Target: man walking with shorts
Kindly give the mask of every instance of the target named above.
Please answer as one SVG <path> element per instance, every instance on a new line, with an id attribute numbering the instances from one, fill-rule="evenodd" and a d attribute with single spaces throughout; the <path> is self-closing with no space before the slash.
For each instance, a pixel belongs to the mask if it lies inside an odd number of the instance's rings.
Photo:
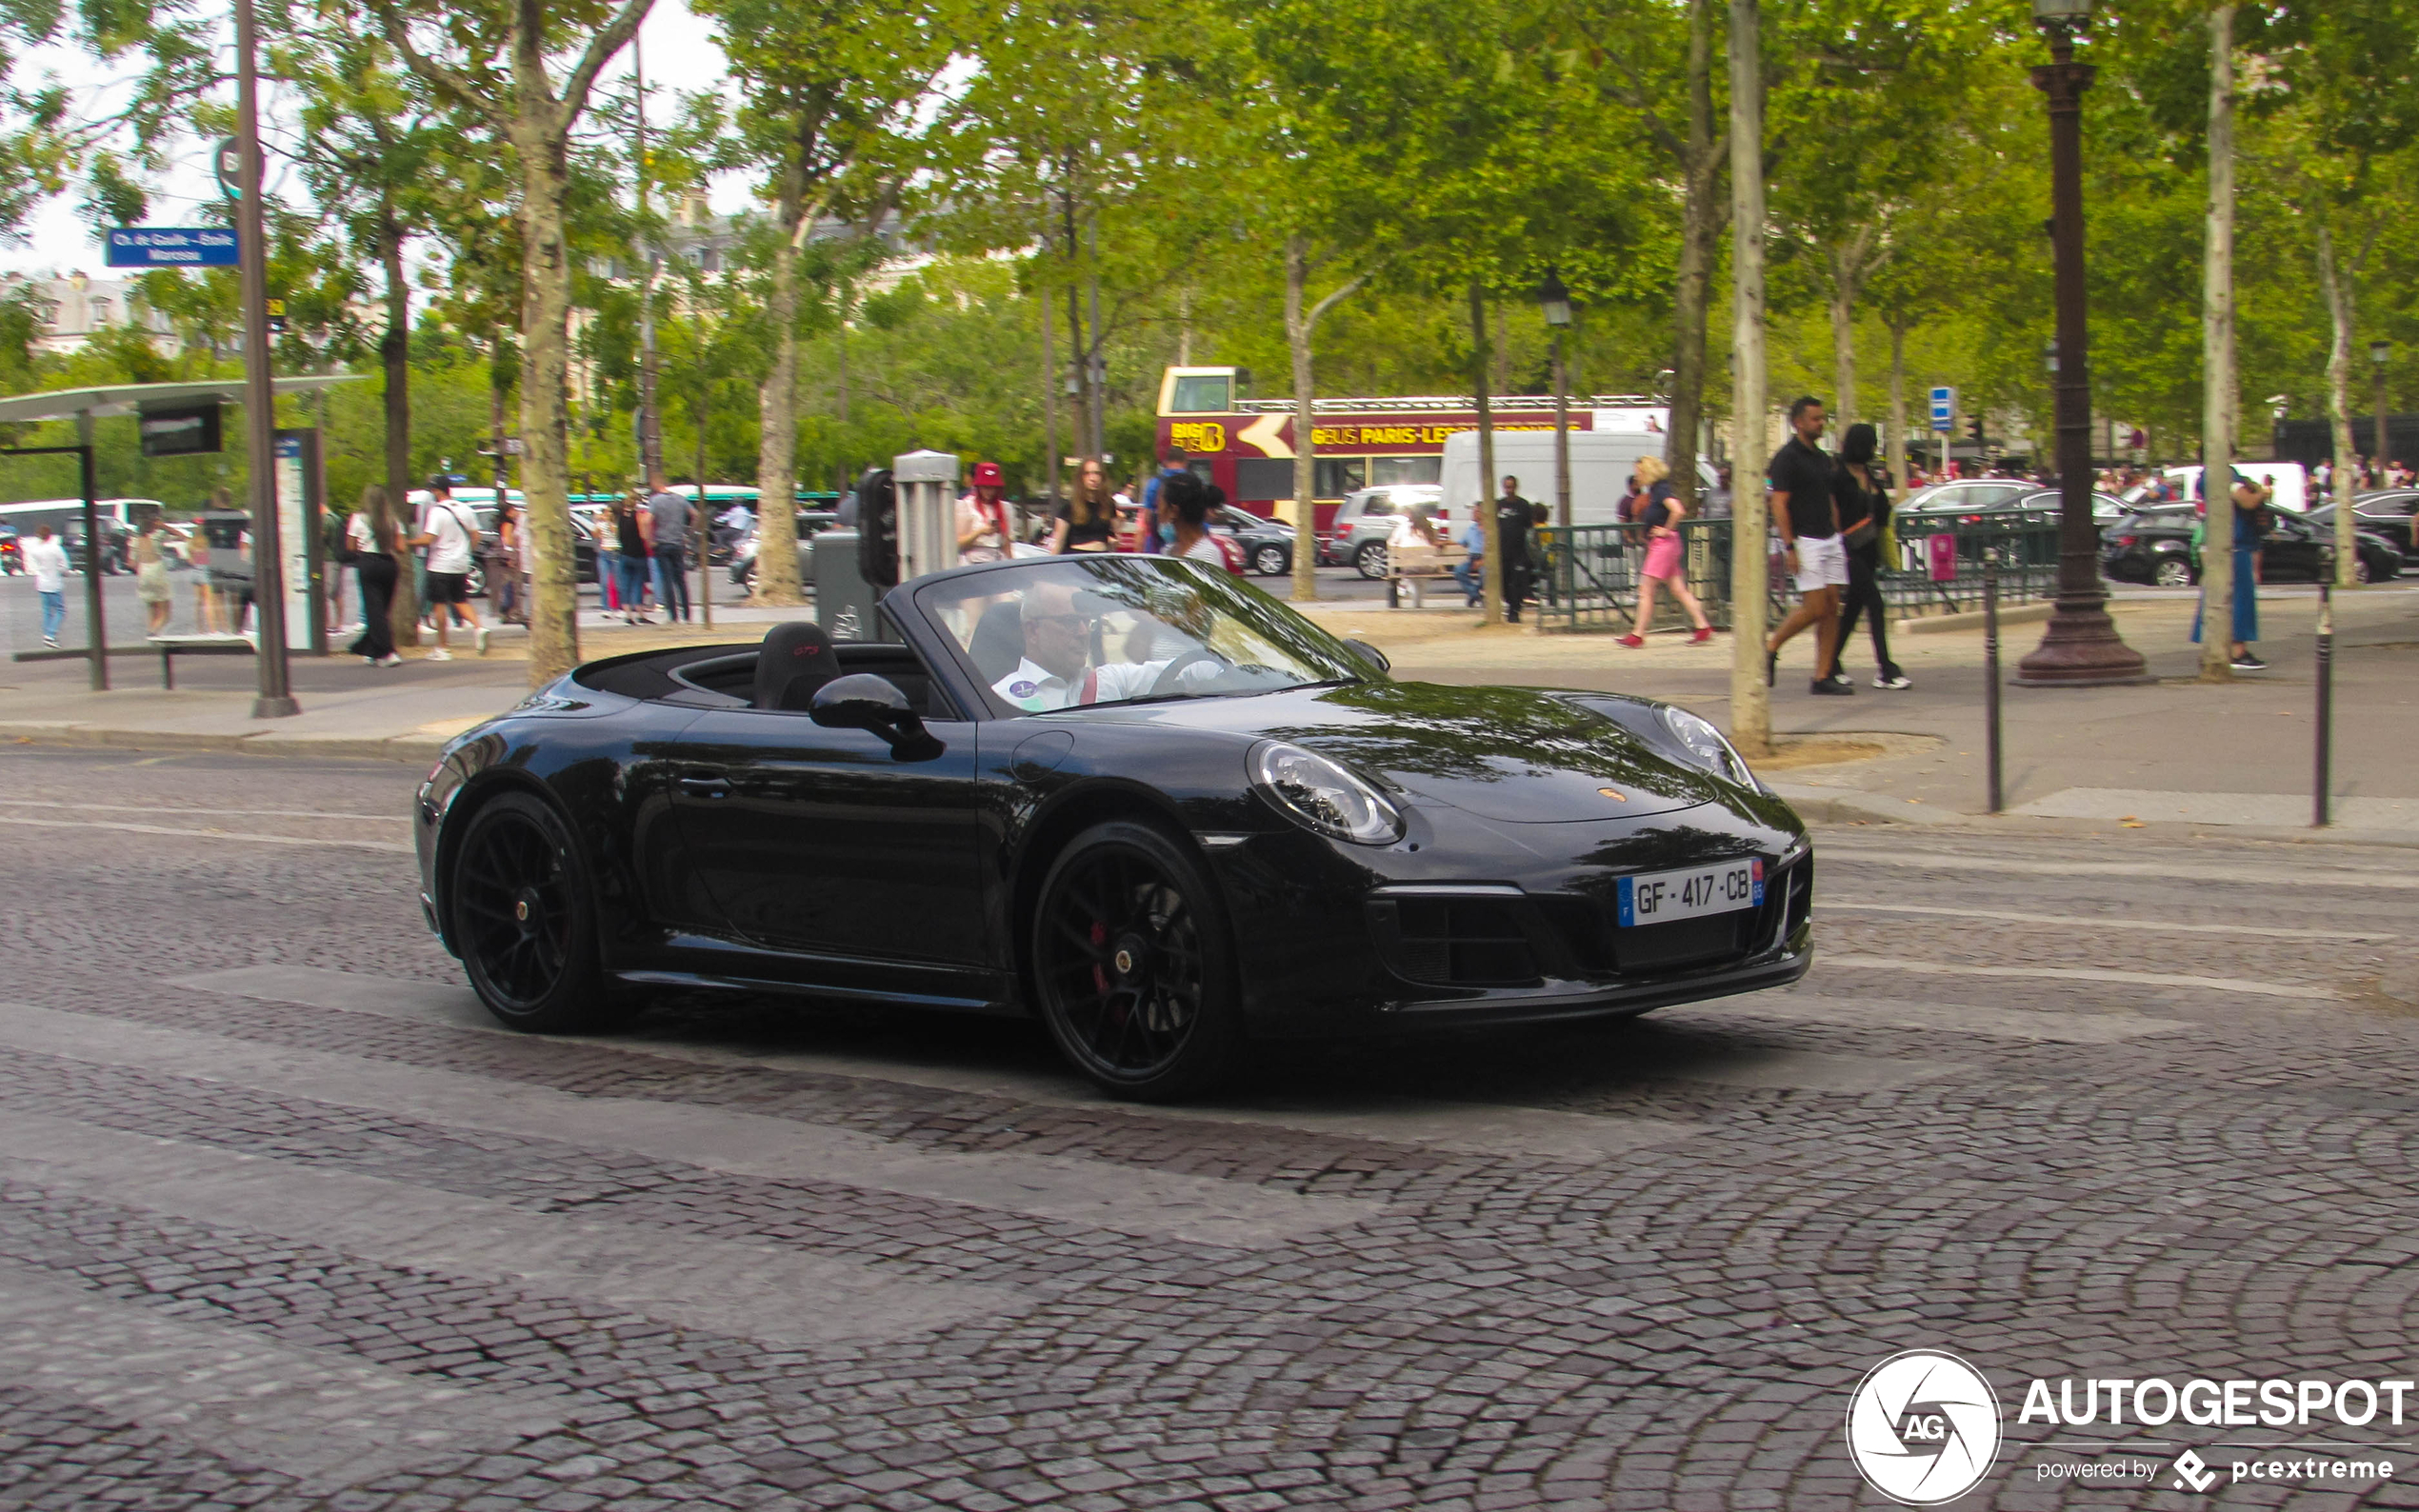
<path id="1" fill-rule="evenodd" d="M 1813 694 L 1852 695 L 1854 684 L 1844 677 L 1828 675 L 1836 656 L 1842 591 L 1849 581 L 1849 567 L 1833 492 L 1833 462 L 1817 445 L 1828 420 L 1822 400 L 1801 396 L 1789 408 L 1790 441 L 1775 453 L 1768 469 L 1769 515 L 1785 545 L 1785 566 L 1802 595 L 1798 608 L 1768 638 L 1768 687 L 1775 681 L 1778 650 L 1795 635 L 1811 625 L 1818 634 L 1817 673 L 1809 688 Z"/>
<path id="2" fill-rule="evenodd" d="M 422 512 L 419 531 L 404 544 L 428 548 L 426 600 L 432 616 L 438 644 L 426 659 L 450 662 L 449 622 L 480 633 L 479 622 L 468 607 L 468 581 L 479 537 L 474 515 L 451 498 L 450 480 L 440 475 L 430 482 L 430 500 Z"/>

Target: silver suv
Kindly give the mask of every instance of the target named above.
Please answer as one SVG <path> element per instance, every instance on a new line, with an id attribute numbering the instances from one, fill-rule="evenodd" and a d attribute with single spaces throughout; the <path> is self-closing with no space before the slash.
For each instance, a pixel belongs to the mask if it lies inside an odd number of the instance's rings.
<path id="1" fill-rule="evenodd" d="M 1320 543 L 1321 561 L 1326 565 L 1350 565 L 1366 579 L 1380 580 L 1387 576 L 1387 547 L 1395 518 L 1414 505 L 1426 504 L 1442 515 L 1443 487 L 1434 484 L 1395 484 L 1368 487 L 1347 494 Z"/>

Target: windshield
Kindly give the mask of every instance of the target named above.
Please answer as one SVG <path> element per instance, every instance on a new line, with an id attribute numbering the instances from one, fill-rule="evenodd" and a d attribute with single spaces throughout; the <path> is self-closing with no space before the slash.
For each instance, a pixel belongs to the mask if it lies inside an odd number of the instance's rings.
<path id="1" fill-rule="evenodd" d="M 1374 679 L 1374 670 L 1343 642 L 1231 574 L 1187 559 L 1105 554 L 1030 561 L 941 579 L 916 591 L 916 606 L 964 652 L 1001 715 L 1153 699 L 1239 696 L 1312 684 Z"/>

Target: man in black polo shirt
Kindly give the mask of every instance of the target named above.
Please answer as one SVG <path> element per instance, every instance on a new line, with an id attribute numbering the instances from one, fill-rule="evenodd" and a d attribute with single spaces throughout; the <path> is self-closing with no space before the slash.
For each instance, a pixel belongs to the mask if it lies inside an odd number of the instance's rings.
<path id="1" fill-rule="evenodd" d="M 1768 639 L 1768 686 L 1775 681 L 1778 650 L 1797 633 L 1811 625 L 1818 631 L 1817 673 L 1809 691 L 1818 694 L 1852 694 L 1853 683 L 1828 676 L 1836 652 L 1841 595 L 1849 576 L 1832 487 L 1834 463 L 1817 445 L 1828 419 L 1823 402 L 1810 396 L 1797 399 L 1789 410 L 1792 439 L 1775 453 L 1768 469 L 1770 521 L 1784 541 L 1786 567 L 1801 593 L 1801 605 Z"/>

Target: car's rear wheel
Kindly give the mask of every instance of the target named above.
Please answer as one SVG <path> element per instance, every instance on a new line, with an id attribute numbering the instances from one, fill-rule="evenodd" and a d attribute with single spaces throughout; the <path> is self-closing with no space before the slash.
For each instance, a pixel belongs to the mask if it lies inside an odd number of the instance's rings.
<path id="1" fill-rule="evenodd" d="M 2370 560 L 2367 555 L 2356 552 L 2353 567 L 2353 578 L 2356 583 L 2365 585 L 2377 581 L 2378 575 Z"/>
<path id="2" fill-rule="evenodd" d="M 2158 563 L 2154 571 L 2154 580 L 2158 586 L 2172 587 L 2189 587 L 2191 581 L 2189 565 L 2183 560 L 2170 558 Z"/>
<path id="3" fill-rule="evenodd" d="M 447 898 L 454 939 L 471 985 L 491 1013 L 509 1026 L 536 1033 L 610 1028 L 625 1020 L 634 1004 L 630 994 L 611 988 L 602 972 L 595 905 L 590 879 L 567 824 L 550 805 L 531 794 L 499 794 L 474 811 L 453 854 Z"/>
<path id="4" fill-rule="evenodd" d="M 1264 544 L 1254 549 L 1251 560 L 1253 570 L 1262 576 L 1279 576 L 1285 574 L 1289 567 L 1289 554 L 1281 547 L 1274 544 Z"/>
<path id="5" fill-rule="evenodd" d="M 1044 881 L 1036 908 L 1031 956 L 1037 1005 L 1060 1050 L 1093 1082 L 1117 1096 L 1142 1101 L 1171 1101 L 1200 1092 L 1214 1084 L 1230 1065 L 1241 1041 L 1238 995 L 1222 900 L 1206 871 L 1187 848 L 1158 828 L 1133 821 L 1113 821 L 1084 831 L 1056 858 Z"/>
<path id="6" fill-rule="evenodd" d="M 1369 580 L 1382 580 L 1388 576 L 1388 558 L 1386 543 L 1373 541 L 1365 543 L 1354 550 L 1353 564 L 1360 576 Z"/>

